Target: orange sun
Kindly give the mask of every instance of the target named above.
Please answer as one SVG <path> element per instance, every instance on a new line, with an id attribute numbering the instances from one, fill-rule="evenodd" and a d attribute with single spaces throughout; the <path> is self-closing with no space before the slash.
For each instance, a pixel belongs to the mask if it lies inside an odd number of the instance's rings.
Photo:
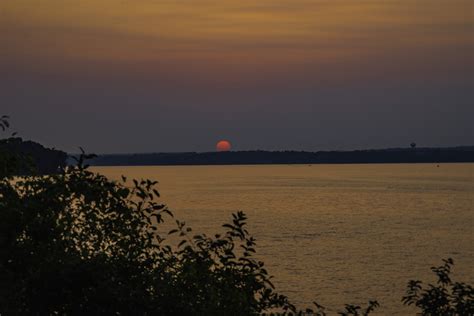
<path id="1" fill-rule="evenodd" d="M 216 145 L 216 149 L 219 153 L 220 152 L 230 151 L 231 147 L 231 146 L 230 142 L 225 140 L 220 140 Z"/>

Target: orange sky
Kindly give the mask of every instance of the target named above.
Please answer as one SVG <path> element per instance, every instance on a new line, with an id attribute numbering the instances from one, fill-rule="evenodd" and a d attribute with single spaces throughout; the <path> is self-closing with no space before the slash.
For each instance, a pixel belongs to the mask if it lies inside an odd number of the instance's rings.
<path id="1" fill-rule="evenodd" d="M 38 60 L 54 63 L 59 61 L 125 63 L 142 64 L 162 62 L 170 65 L 197 64 L 211 71 L 220 67 L 256 67 L 271 68 L 277 65 L 284 68 L 305 65 L 322 66 L 328 63 L 360 64 L 369 67 L 371 63 L 388 63 L 393 59 L 404 59 L 406 54 L 412 59 L 427 58 L 426 52 L 442 51 L 448 55 L 459 54 L 459 50 L 472 49 L 473 35 L 472 0 L 466 0 L 298 0 L 260 1 L 240 0 L 201 1 L 161 0 L 80 0 L 3 0 L 0 4 L 0 21 L 2 54 L 15 60 L 33 63 Z"/>

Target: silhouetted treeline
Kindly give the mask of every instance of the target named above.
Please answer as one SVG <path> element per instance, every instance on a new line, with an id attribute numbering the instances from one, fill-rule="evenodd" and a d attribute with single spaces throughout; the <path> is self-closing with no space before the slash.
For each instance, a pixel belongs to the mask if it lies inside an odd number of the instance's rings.
<path id="1" fill-rule="evenodd" d="M 15 162 L 19 175 L 31 174 L 32 173 L 47 174 L 56 173 L 62 167 L 66 166 L 67 158 L 67 153 L 59 150 L 46 148 L 40 144 L 32 141 L 23 141 L 22 138 L 16 137 L 9 138 L 0 140 L 0 165 L 6 164 L 2 169 L 5 169 Z M 17 157 L 21 157 L 21 159 L 17 159 Z"/>
<path id="2" fill-rule="evenodd" d="M 474 146 L 465 146 L 463 147 L 439 148 L 403 148 L 368 150 L 342 151 L 322 151 L 316 152 L 294 151 L 246 151 L 224 152 L 209 152 L 199 153 L 195 152 L 175 153 L 124 154 L 117 154 L 101 155 L 90 161 L 91 165 L 103 166 L 108 165 L 231 165 L 254 164 L 324 164 L 375 163 L 431 163 L 454 162 L 474 162 Z"/>

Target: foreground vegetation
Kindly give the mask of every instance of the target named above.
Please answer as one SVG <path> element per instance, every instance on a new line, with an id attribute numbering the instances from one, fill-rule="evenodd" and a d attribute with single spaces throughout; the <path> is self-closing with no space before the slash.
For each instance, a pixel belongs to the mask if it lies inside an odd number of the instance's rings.
<path id="1" fill-rule="evenodd" d="M 241 212 L 234 213 L 230 223 L 223 225 L 224 233 L 211 236 L 195 233 L 181 221 L 175 219 L 166 206 L 160 203 L 155 180 L 110 181 L 102 175 L 91 172 L 85 164 L 88 155 L 82 155 L 75 166 L 67 167 L 49 176 L 35 176 L 15 177 L 16 156 L 8 153 L 0 153 L 0 315 L 34 314 L 43 315 L 57 314 L 218 315 L 261 315 L 266 313 L 326 315 L 325 308 L 315 303 L 314 309 L 299 310 L 284 296 L 275 291 L 263 262 L 255 258 L 255 240 L 246 229 L 246 215 Z M 448 258 L 442 267 L 432 268 L 438 277 L 438 284 L 424 287 L 420 281 L 410 281 L 403 303 L 418 306 L 422 315 L 474 315 L 474 292 L 471 286 L 451 280 L 449 275 L 453 262 Z M 367 315 L 378 307 L 377 301 L 370 301 L 366 308 L 347 304 L 340 315 Z M 161 224 L 166 220 L 174 221 L 176 228 L 163 233 Z"/>

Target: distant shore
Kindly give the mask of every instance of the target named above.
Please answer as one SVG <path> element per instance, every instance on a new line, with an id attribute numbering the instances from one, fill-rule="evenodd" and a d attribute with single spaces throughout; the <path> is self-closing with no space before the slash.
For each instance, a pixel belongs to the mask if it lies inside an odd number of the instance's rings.
<path id="1" fill-rule="evenodd" d="M 101 155 L 87 162 L 93 166 L 133 166 L 156 165 L 236 165 L 265 164 L 347 164 L 370 163 L 442 163 L 465 162 L 474 162 L 474 146 L 459 146 L 461 147 L 437 148 L 400 148 L 342 151 L 320 151 L 316 152 L 298 151 L 245 151 L 211 152 L 153 153 L 121 154 L 107 154 Z"/>

